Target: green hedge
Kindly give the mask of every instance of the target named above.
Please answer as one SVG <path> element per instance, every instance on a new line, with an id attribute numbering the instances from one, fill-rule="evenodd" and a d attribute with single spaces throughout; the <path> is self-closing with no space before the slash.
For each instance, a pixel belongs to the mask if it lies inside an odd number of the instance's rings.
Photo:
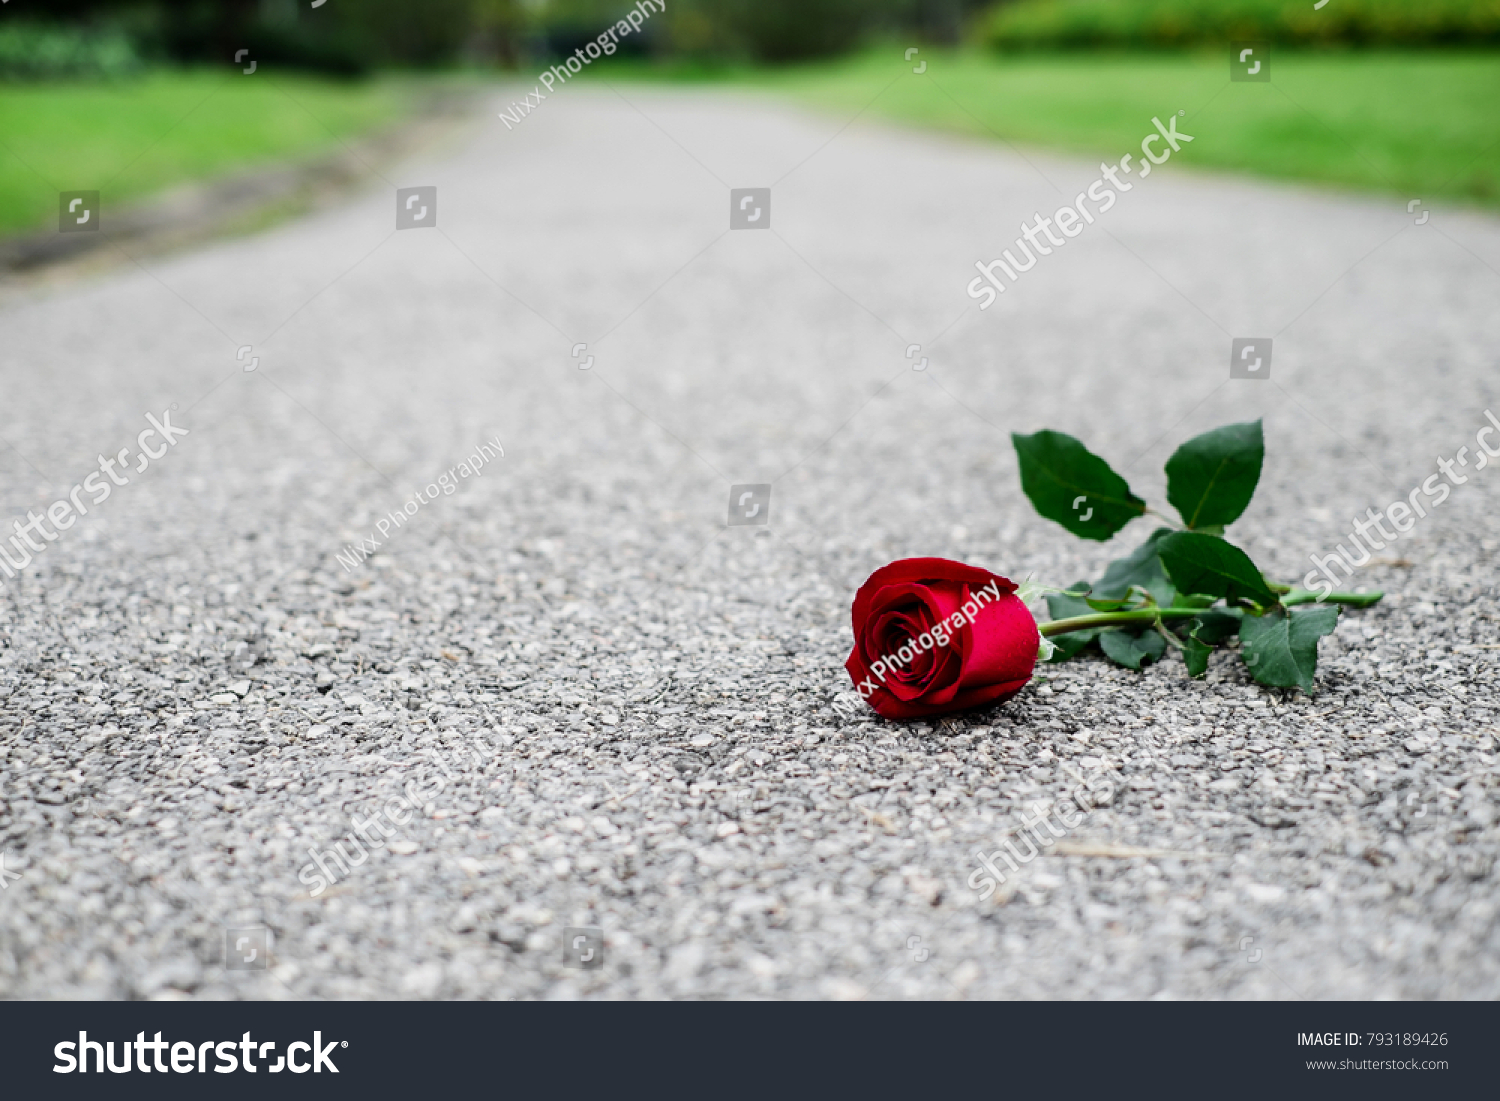
<path id="1" fill-rule="evenodd" d="M 12 22 L 0 25 L 0 81 L 22 81 L 80 77 L 107 78 L 129 75 L 141 69 L 141 62 L 129 38 L 117 32 L 92 32 L 80 29 Z"/>
<path id="2" fill-rule="evenodd" d="M 1168 48 L 1242 40 L 1260 40 L 1297 45 L 1435 46 L 1490 45 L 1500 43 L 1500 0 L 1331 0 L 1318 10 L 1311 0 L 1021 0 L 998 6 L 980 20 L 980 38 L 987 45 L 998 50 L 1117 47 Z"/>

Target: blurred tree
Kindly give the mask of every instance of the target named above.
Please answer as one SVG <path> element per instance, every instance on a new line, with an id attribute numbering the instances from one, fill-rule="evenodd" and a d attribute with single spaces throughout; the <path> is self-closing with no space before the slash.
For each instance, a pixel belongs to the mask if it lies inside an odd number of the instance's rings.
<path id="1" fill-rule="evenodd" d="M 297 21 L 302 27 L 324 17 L 369 53 L 369 62 L 379 65 L 437 65 L 454 60 L 471 39 L 475 29 L 475 0 L 367 0 L 337 0 Z"/>
<path id="2" fill-rule="evenodd" d="M 113 25 L 129 32 L 143 49 L 178 61 L 212 61 L 232 57 L 235 50 L 248 47 L 263 60 L 351 74 L 382 66 L 431 66 L 452 63 L 467 54 L 514 60 L 521 22 L 519 0 L 332 0 L 315 10 L 305 0 L 49 0 L 43 17 L 49 20 Z"/>
<path id="3" fill-rule="evenodd" d="M 687 0 L 717 12 L 731 34 L 735 35 L 758 61 L 787 61 L 835 54 L 853 47 L 875 17 L 886 15 L 893 4 L 888 0 Z"/>
<path id="4" fill-rule="evenodd" d="M 651 16 L 633 48 L 649 47 L 651 53 L 721 60 L 779 62 L 833 55 L 855 47 L 863 40 L 874 35 L 915 35 L 920 41 L 958 42 L 966 16 L 986 0 L 669 0 L 666 12 Z M 536 15 L 548 53 L 565 56 L 630 11 L 630 3 L 619 0 L 541 0 Z"/>
<path id="5" fill-rule="evenodd" d="M 526 17 L 518 0 L 472 0 L 473 35 L 468 48 L 476 60 L 511 68 L 519 64 L 522 45 L 525 37 Z"/>
<path id="6" fill-rule="evenodd" d="M 464 59 L 515 66 L 525 53 L 565 57 L 634 10 L 633 0 L 331 0 L 314 10 L 306 0 L 48 0 L 44 19 L 104 25 L 126 32 L 144 53 L 182 61 L 222 61 L 247 46 L 263 61 L 352 74 L 383 66 L 438 66 Z M 917 41 L 957 42 L 968 13 L 986 0 L 668 0 L 667 11 L 655 13 L 619 47 L 621 53 L 683 56 L 726 61 L 780 62 L 832 55 L 855 47 L 870 36 L 912 36 Z"/>

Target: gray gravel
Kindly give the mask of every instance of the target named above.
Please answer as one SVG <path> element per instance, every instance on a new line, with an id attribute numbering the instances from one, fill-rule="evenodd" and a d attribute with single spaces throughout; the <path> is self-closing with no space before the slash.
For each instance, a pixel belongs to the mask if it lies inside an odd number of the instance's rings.
<path id="1" fill-rule="evenodd" d="M 729 95 L 566 89 L 509 132 L 490 114 L 339 209 L 199 251 L 11 294 L 0 306 L 0 504 L 6 517 L 47 506 L 165 409 L 192 433 L 62 536 L 0 594 L 0 852 L 0 993 L 8 997 L 415 998 L 1443 998 L 1500 996 L 1497 914 L 1497 471 L 1479 473 L 1360 579 L 1392 594 L 1325 640 L 1316 696 L 1262 689 L 1226 654 L 1195 684 L 1174 659 L 1137 676 L 1093 658 L 1049 669 L 1010 705 L 932 725 L 841 715 L 850 598 L 868 572 L 896 557 L 933 553 L 1062 584 L 1098 571 L 1150 532 L 1140 523 L 1107 546 L 1083 543 L 1034 515 L 1020 493 L 1008 431 L 1053 427 L 1077 433 L 1162 504 L 1161 463 L 1181 439 L 1223 422 L 1265 416 L 1269 458 L 1258 498 L 1231 534 L 1276 576 L 1295 582 L 1364 509 L 1404 496 L 1500 408 L 1500 225 L 1491 216 L 1441 209 L 1417 227 L 1403 203 L 1193 174 L 1187 151 L 981 315 L 963 293 L 975 260 L 999 255 L 1020 222 L 1095 178 L 1093 162 L 846 122 Z M 1026 813 L 1102 770 L 1116 795 L 985 901 L 967 886 L 977 849 L 994 850 Z M 413 780 L 434 794 L 429 811 L 314 899 L 298 871 Z M 334 557 L 487 438 L 499 435 L 506 455 L 430 503 L 351 571 Z M 771 232 L 727 232 L 728 188 L 773 185 Z M 1272 382 L 1228 382 L 1231 337 L 1275 336 Z M 394 232 L 394 187 L 437 185 L 439 229 Z M 774 482 L 768 527 L 724 527 L 729 484 Z M 269 926 L 270 970 L 225 970 L 224 929 Z M 564 929 L 603 928 L 603 967 L 563 967 Z M 1212 112 L 1182 126 L 1212 143 Z"/>

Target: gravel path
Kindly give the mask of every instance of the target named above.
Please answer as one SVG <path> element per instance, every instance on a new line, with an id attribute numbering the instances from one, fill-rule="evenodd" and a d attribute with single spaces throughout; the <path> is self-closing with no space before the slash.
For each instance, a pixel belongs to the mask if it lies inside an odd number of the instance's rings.
<path id="1" fill-rule="evenodd" d="M 852 592 L 871 570 L 898 556 L 938 554 L 1062 584 L 1091 575 L 1150 533 L 1139 523 L 1108 546 L 1082 543 L 1034 514 L 1020 492 L 1008 431 L 1073 431 L 1162 504 L 1161 462 L 1189 434 L 1263 415 L 1269 455 L 1258 498 L 1231 534 L 1282 580 L 1297 581 L 1366 508 L 1404 497 L 1500 410 L 1500 223 L 1440 208 L 1421 226 L 1401 203 L 1191 174 L 1189 148 L 982 314 L 963 291 L 974 265 L 1098 176 L 1094 163 L 830 119 L 733 96 L 579 88 L 557 94 L 508 132 L 490 111 L 426 160 L 388 171 L 347 207 L 189 254 L 9 296 L 0 307 L 0 514 L 19 517 L 67 495 L 105 453 L 129 447 L 127 479 L 0 591 L 0 852 L 0 994 L 9 997 L 383 998 L 702 997 L 1429 998 L 1500 997 L 1496 824 L 1498 471 L 1477 473 L 1360 580 L 1392 595 L 1324 640 L 1317 695 L 1263 690 L 1226 654 L 1196 684 L 1175 659 L 1136 675 L 1092 658 L 1048 669 L 1010 705 L 930 726 L 840 714 Z M 1110 776 L 1115 797 L 985 900 L 966 883 L 1025 815 L 1094 775 Z M 412 785 L 425 811 L 316 895 L 308 849 L 327 850 Z M 384 536 L 376 524 L 495 436 L 505 451 Z M 1228 381 L 1231 338 L 1274 336 L 1272 380 Z M 437 229 L 395 231 L 395 187 L 437 186 Z M 772 186 L 770 231 L 728 230 L 729 189 Z M 772 483 L 768 526 L 725 527 L 730 484 Z M 189 434 L 137 473 L 137 435 L 166 410 Z M 604 930 L 590 968 L 563 966 L 572 926 Z M 335 557 L 373 533 L 382 545 L 351 570 Z M 1181 127 L 1212 142 L 1212 113 Z"/>

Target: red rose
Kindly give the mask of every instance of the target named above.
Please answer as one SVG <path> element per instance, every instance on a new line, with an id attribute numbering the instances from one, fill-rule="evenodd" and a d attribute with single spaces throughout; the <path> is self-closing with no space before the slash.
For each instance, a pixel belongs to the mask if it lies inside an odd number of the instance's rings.
<path id="1" fill-rule="evenodd" d="M 876 571 L 857 592 L 851 612 L 855 646 L 845 665 L 860 693 L 880 715 L 890 720 L 923 718 L 1001 702 L 1018 692 L 1031 677 L 1041 641 L 1034 617 L 1017 596 L 1015 584 L 986 570 L 936 557 L 899 560 Z"/>

